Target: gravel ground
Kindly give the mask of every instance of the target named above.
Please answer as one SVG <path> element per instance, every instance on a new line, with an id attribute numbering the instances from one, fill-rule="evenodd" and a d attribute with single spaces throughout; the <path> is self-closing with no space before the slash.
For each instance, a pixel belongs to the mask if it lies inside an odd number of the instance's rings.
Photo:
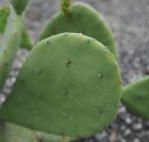
<path id="1" fill-rule="evenodd" d="M 88 3 L 100 12 L 107 21 L 112 29 L 116 39 L 120 55 L 120 63 L 123 83 L 124 85 L 130 82 L 132 82 L 140 78 L 145 75 L 149 74 L 149 29 L 148 31 L 149 25 L 149 15 L 148 17 L 149 9 L 149 0 L 99 0 L 81 0 Z M 100 142 L 149 142 L 149 121 L 144 120 L 129 113 L 128 113 L 123 105 L 120 106 L 117 119 L 103 132 L 92 137 L 87 139 L 83 139 L 79 141 Z M 56 12 L 59 7 L 58 4 L 58 0 L 42 0 L 42 2 L 39 0 L 34 1 L 28 8 L 28 11 L 26 15 L 26 23 L 30 30 L 30 34 L 35 41 L 37 38 L 39 33 L 42 29 L 43 25 L 54 12 Z M 11 84 L 15 82 L 15 77 L 18 73 L 18 68 L 21 68 L 21 65 L 25 58 L 27 54 L 27 50 L 22 50 L 18 52 L 18 56 L 16 62 L 14 66 L 14 70 L 11 72 L 10 77 L 6 82 L 6 86 L 3 91 L 4 94 L 8 94 L 10 91 Z M 0 0 L 0 3 L 5 0 Z"/>

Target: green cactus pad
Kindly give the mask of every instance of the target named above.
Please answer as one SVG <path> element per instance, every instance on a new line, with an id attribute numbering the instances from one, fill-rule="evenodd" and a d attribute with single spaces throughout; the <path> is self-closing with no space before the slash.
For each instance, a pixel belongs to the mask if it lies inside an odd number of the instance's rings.
<path id="1" fill-rule="evenodd" d="M 7 78 L 12 66 L 13 62 L 15 58 L 16 53 L 18 49 L 19 45 L 20 44 L 23 31 L 24 27 L 22 21 L 23 20 L 12 11 L 8 19 L 8 20 L 5 31 L 3 35 L 2 39 L 0 43 L 0 89 L 2 88 L 4 83 L 6 79 Z"/>
<path id="2" fill-rule="evenodd" d="M 147 76 L 142 79 L 123 88 L 122 95 L 122 100 L 121 100 L 124 105 L 125 105 L 128 110 L 129 111 L 146 119 L 149 119 L 149 76 Z"/>
<path id="3" fill-rule="evenodd" d="M 43 39 L 48 37 L 54 35 L 65 32 L 67 32 L 81 33 L 83 34 L 94 38 L 100 42 L 104 45 L 107 46 L 110 51 L 117 57 L 117 53 L 115 41 L 111 31 L 108 25 L 107 24 L 99 14 L 90 6 L 86 4 L 82 3 L 75 3 L 77 4 L 73 4 L 69 11 L 69 14 L 65 14 L 62 12 L 57 13 L 56 15 L 51 18 L 50 19 L 47 24 L 42 33 L 41 34 L 40 39 Z"/>
<path id="4" fill-rule="evenodd" d="M 0 21 L 0 34 L 1 36 L 4 32 L 7 24 L 7 20 L 10 14 L 10 8 L 5 6 L 4 7 L 0 7 L 0 18 L 1 16 Z M 32 49 L 33 45 L 28 33 L 27 29 L 26 29 L 24 25 L 24 29 L 21 41 L 20 47 L 23 48 L 28 49 L 28 50 Z M 15 17 L 15 14 L 14 15 Z"/>
<path id="5" fill-rule="evenodd" d="M 36 140 L 38 139 L 37 138 L 34 132 L 28 129 L 15 125 L 11 123 L 6 123 L 4 124 L 0 124 L 0 142 L 40 142 Z"/>
<path id="6" fill-rule="evenodd" d="M 0 110 L 0 117 L 8 121 L 16 123 L 37 130 L 53 134 L 64 135 L 76 138 L 89 136 L 97 132 L 101 131 L 112 122 L 116 115 L 117 110 L 117 106 L 119 102 L 121 89 L 121 81 L 119 70 L 115 58 L 107 48 L 94 39 L 77 33 L 63 33 L 44 40 L 38 43 L 33 49 L 27 59 L 13 88 L 12 93 L 7 100 L 2 106 Z"/>
<path id="7" fill-rule="evenodd" d="M 70 142 L 75 139 L 72 138 L 63 136 L 52 135 L 48 133 L 39 132 L 33 131 L 29 129 L 22 127 L 18 125 L 16 125 L 12 123 L 4 122 L 0 120 L 0 142 Z"/>
<path id="8" fill-rule="evenodd" d="M 17 14 L 20 15 L 23 13 L 27 5 L 29 0 L 10 0 L 10 1 L 14 8 Z"/>

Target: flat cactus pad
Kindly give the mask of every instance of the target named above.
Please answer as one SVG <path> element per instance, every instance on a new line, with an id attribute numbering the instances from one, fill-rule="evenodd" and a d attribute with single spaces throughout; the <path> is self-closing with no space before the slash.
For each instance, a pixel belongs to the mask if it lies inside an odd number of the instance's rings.
<path id="1" fill-rule="evenodd" d="M 37 44 L 30 53 L 23 67 L 13 88 L 12 93 L 0 109 L 0 117 L 8 121 L 12 122 L 34 129 L 54 134 L 69 136 L 75 138 L 91 136 L 91 135 L 103 130 L 108 125 L 112 122 L 116 115 L 118 102 L 119 103 L 121 91 L 121 79 L 117 63 L 112 53 L 104 46 L 94 39 L 77 33 L 63 33 L 44 40 Z"/>
<path id="2" fill-rule="evenodd" d="M 51 17 L 46 26 L 41 34 L 40 40 L 41 39 L 43 39 L 53 35 L 65 32 L 67 32 L 81 33 L 83 34 L 94 38 L 100 42 L 104 45 L 117 57 L 117 53 L 115 41 L 113 36 L 111 30 L 106 22 L 99 13 L 92 8 L 92 7 L 87 4 L 81 3 L 75 3 L 70 8 L 70 12 L 69 14 L 65 14 L 62 12 L 61 11 L 52 17 Z"/>
<path id="3" fill-rule="evenodd" d="M 142 79 L 123 88 L 122 95 L 122 100 L 121 100 L 124 104 L 128 110 L 129 111 L 146 119 L 149 119 L 149 76 L 147 76 Z"/>
<path id="4" fill-rule="evenodd" d="M 29 1 L 30 0 L 10 0 L 11 3 L 14 9 L 18 15 L 21 15 L 24 11 L 27 6 L 27 5 Z"/>
<path id="5" fill-rule="evenodd" d="M 21 127 L 17 125 L 10 123 L 3 123 L 5 124 L 0 124 L 0 142 L 40 142 L 38 141 L 37 141 L 37 137 L 34 132 L 26 128 Z"/>

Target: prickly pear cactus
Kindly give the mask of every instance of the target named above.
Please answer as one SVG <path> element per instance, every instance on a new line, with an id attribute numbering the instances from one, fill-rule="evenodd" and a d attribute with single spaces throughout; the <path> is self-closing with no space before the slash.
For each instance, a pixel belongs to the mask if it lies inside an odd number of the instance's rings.
<path id="1" fill-rule="evenodd" d="M 5 6 L 3 7 L 1 7 L 0 10 L 0 18 L 1 16 L 0 21 L 0 35 L 4 34 L 4 33 L 7 23 L 8 18 L 10 14 L 10 8 Z M 24 25 L 24 29 L 20 45 L 21 48 L 25 48 L 30 50 L 31 48 L 32 50 L 33 45 L 28 33 L 26 28 Z M 16 14 L 13 15 L 16 16 Z"/>
<path id="2" fill-rule="evenodd" d="M 12 93 L 0 109 L 0 118 L 37 130 L 55 134 L 73 137 L 73 138 L 86 137 L 103 130 L 106 126 L 110 124 L 116 116 L 117 108 L 120 99 L 121 85 L 121 79 L 117 63 L 114 56 L 112 54 L 107 48 L 94 39 L 77 33 L 63 33 L 44 40 L 38 43 L 33 49 L 27 59 L 13 88 Z"/>
<path id="3" fill-rule="evenodd" d="M 6 123 L 2 124 L 1 122 L 0 127 L 0 142 L 40 142 L 36 140 L 38 139 L 37 138 L 34 132 L 28 129 L 15 125 L 11 123 Z"/>
<path id="4" fill-rule="evenodd" d="M 142 79 L 138 81 L 123 88 L 122 95 L 122 100 L 121 100 L 124 105 L 125 105 L 128 110 L 129 111 L 146 119 L 149 119 L 149 76 L 147 76 Z"/>
<path id="5" fill-rule="evenodd" d="M 23 13 L 27 5 L 29 0 L 10 0 L 10 1 L 14 8 L 17 14 L 20 15 Z"/>
<path id="6" fill-rule="evenodd" d="M 114 39 L 114 38 L 110 29 L 106 22 L 103 19 L 92 7 L 86 4 L 82 3 L 75 3 L 69 8 L 70 10 L 68 15 L 68 11 L 65 15 L 62 11 L 59 12 L 49 20 L 46 26 L 41 34 L 40 39 L 43 39 L 53 35 L 65 32 L 67 32 L 81 33 L 83 34 L 94 38 L 106 46 L 107 46 L 110 51 L 117 57 L 117 53 L 116 46 Z M 67 0 L 63 0 L 65 1 Z"/>

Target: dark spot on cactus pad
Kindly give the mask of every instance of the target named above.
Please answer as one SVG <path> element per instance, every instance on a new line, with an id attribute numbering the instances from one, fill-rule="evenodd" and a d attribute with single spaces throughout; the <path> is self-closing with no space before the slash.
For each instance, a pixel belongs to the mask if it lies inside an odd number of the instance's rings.
<path id="1" fill-rule="evenodd" d="M 50 41 L 47 41 L 47 45 L 51 44 L 50 43 Z"/>
<path id="2" fill-rule="evenodd" d="M 68 93 L 68 90 L 67 89 L 63 89 L 63 90 L 62 94 L 65 95 L 69 94 Z"/>
<path id="3" fill-rule="evenodd" d="M 65 63 L 67 68 L 68 67 L 72 64 L 72 61 L 71 60 L 67 60 Z"/>
<path id="4" fill-rule="evenodd" d="M 102 114 L 103 112 L 104 111 L 100 108 L 97 108 L 97 110 L 98 114 Z"/>
<path id="5" fill-rule="evenodd" d="M 88 38 L 87 43 L 90 44 L 91 40 L 90 42 L 90 38 L 89 40 Z"/>
<path id="6" fill-rule="evenodd" d="M 101 110 L 98 111 L 100 115 L 101 114 L 104 112 Z"/>
<path id="7" fill-rule="evenodd" d="M 24 79 L 20 79 L 19 82 L 20 83 L 24 83 L 26 81 Z"/>

